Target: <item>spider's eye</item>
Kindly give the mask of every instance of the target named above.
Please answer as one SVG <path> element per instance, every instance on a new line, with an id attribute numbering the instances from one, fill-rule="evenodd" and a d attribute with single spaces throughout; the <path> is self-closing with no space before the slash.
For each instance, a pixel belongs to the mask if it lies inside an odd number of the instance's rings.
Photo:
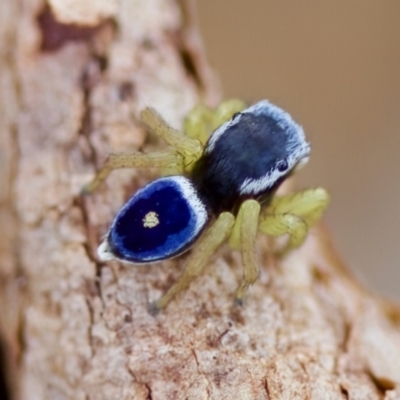
<path id="1" fill-rule="evenodd" d="M 286 160 L 282 160 L 277 163 L 276 168 L 281 172 L 285 172 L 289 167 L 288 162 Z"/>
<path id="2" fill-rule="evenodd" d="M 208 219 L 208 214 L 191 183 L 187 178 L 179 176 L 157 179 L 141 189 L 125 204 L 116 217 L 105 241 L 98 249 L 100 258 L 105 259 L 109 258 L 110 254 L 119 259 L 135 263 L 146 263 L 169 258 L 182 253 L 189 248 L 194 241 L 200 234 Z"/>

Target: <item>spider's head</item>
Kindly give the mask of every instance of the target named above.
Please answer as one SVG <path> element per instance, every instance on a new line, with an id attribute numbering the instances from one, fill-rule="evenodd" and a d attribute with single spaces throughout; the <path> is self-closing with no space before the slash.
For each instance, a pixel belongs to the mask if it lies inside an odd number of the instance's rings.
<path id="1" fill-rule="evenodd" d="M 240 194 L 254 194 L 261 193 L 273 187 L 294 172 L 298 170 L 306 164 L 309 158 L 310 152 L 310 146 L 305 137 L 302 127 L 295 122 L 289 114 L 282 109 L 266 100 L 263 100 L 250 107 L 237 115 L 236 120 L 234 119 L 231 123 L 245 126 L 252 127 L 249 131 L 254 137 L 243 145 L 242 153 L 255 165 L 254 171 L 251 176 L 244 180 L 240 188 Z"/>

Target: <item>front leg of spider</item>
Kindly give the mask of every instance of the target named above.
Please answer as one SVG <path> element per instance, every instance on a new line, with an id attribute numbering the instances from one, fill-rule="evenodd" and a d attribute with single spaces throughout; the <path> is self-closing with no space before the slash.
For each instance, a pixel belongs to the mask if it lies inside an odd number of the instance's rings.
<path id="1" fill-rule="evenodd" d="M 193 247 L 183 274 L 177 281 L 152 307 L 153 312 L 165 308 L 172 298 L 187 287 L 193 279 L 201 273 L 213 253 L 229 236 L 232 247 L 241 249 L 244 268 L 243 277 L 236 291 L 236 302 L 242 303 L 246 290 L 257 279 L 259 271 L 256 259 L 255 242 L 258 229 L 274 236 L 290 232 L 290 245 L 299 245 L 304 238 L 309 225 L 317 220 L 327 203 L 320 199 L 319 204 L 316 200 L 318 192 L 309 192 L 300 197 L 274 200 L 274 194 L 282 182 L 308 160 L 310 149 L 301 127 L 283 110 L 267 101 L 263 100 L 243 110 L 243 103 L 235 101 L 224 102 L 214 111 L 201 106 L 189 113 L 185 123 L 186 136 L 170 128 L 154 110 L 146 109 L 142 114 L 143 121 L 172 148 L 167 157 L 163 156 L 160 166 L 176 164 L 182 175 L 169 176 L 152 181 L 133 195 L 117 214 L 98 253 L 102 260 L 116 259 L 136 264 L 144 264 L 162 260 L 176 256 Z M 137 166 L 139 158 L 134 161 L 117 157 L 99 173 L 95 186 L 103 180 L 114 167 Z M 208 129 L 214 130 L 208 139 Z M 152 166 L 150 160 L 145 162 L 147 166 Z M 155 153 L 148 153 L 149 160 Z"/>
<path id="2" fill-rule="evenodd" d="M 105 163 L 92 181 L 85 185 L 81 192 L 83 196 L 94 192 L 113 170 L 123 168 L 157 168 L 170 171 L 174 170 L 182 174 L 185 169 L 185 166 L 198 159 L 201 155 L 203 151 L 203 147 L 199 141 L 183 135 L 176 131 L 167 124 L 156 111 L 151 108 L 145 108 L 141 114 L 141 118 L 148 128 L 165 141 L 170 146 L 170 150 L 162 152 L 144 153 L 137 152 L 127 153 L 113 153 L 109 155 Z"/>
<path id="3" fill-rule="evenodd" d="M 256 251 L 255 244 L 258 228 L 258 224 L 260 212 L 260 202 L 251 199 L 244 202 L 240 207 L 233 230 L 231 235 L 230 242 L 231 247 L 240 249 L 242 254 L 243 270 L 243 277 L 235 293 L 235 302 L 240 305 L 242 305 L 244 296 L 249 286 L 257 280 L 259 275 L 259 269 L 256 257 Z"/>
<path id="4" fill-rule="evenodd" d="M 160 310 L 166 307 L 173 297 L 188 287 L 191 282 L 199 275 L 200 275 L 210 258 L 218 248 L 229 236 L 233 227 L 235 219 L 231 213 L 224 211 L 199 240 L 194 248 L 192 253 L 187 261 L 185 269 L 181 276 L 178 279 L 160 299 L 152 304 L 150 308 L 151 313 L 155 314 Z"/>
<path id="5" fill-rule="evenodd" d="M 329 194 L 322 188 L 304 190 L 294 194 L 274 198 L 269 206 L 264 211 L 260 218 L 259 230 L 271 236 L 280 236 L 285 234 L 289 234 L 289 239 L 285 247 L 277 252 L 277 255 L 283 255 L 292 249 L 300 246 L 303 242 L 309 230 L 321 217 L 329 203 Z"/>
<path id="6" fill-rule="evenodd" d="M 110 174 L 113 170 L 123 168 L 147 168 L 154 167 L 162 169 L 171 168 L 178 170 L 183 170 L 183 166 L 184 162 L 182 157 L 178 153 L 168 152 L 156 152 L 148 154 L 136 152 L 137 153 L 113 153 L 109 155 L 104 165 L 93 179 L 93 180 L 83 187 L 81 194 L 86 195 L 94 192 Z"/>

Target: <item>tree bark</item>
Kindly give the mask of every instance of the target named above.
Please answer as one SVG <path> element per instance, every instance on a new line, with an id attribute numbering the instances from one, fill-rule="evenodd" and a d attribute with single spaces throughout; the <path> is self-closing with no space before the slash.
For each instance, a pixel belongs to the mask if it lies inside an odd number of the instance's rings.
<path id="1" fill-rule="evenodd" d="M 82 200 L 78 193 L 110 151 L 133 150 L 154 146 L 137 119 L 144 104 L 155 108 L 178 129 L 186 112 L 201 99 L 214 106 L 219 98 L 219 90 L 204 57 L 191 3 L 175 0 L 68 0 L 1 0 L 0 5 L 0 119 L 0 301 L 0 329 L 6 352 L 6 371 L 12 399 L 163 399 L 400 399 L 400 308 L 380 299 L 358 284 L 336 255 L 322 226 L 312 231 L 303 247 L 279 262 L 268 254 L 267 238 L 260 238 L 258 248 L 262 270 L 260 280 L 251 288 L 243 307 L 232 306 L 232 295 L 241 275 L 241 258 L 225 246 L 210 262 L 207 273 L 200 277 L 164 311 L 154 318 L 147 311 L 148 302 L 159 297 L 179 275 L 186 256 L 154 265 L 127 267 L 117 263 L 99 263 L 95 250 L 114 214 L 130 194 L 148 180 L 150 175 L 142 171 L 118 171 L 93 195 Z"/>

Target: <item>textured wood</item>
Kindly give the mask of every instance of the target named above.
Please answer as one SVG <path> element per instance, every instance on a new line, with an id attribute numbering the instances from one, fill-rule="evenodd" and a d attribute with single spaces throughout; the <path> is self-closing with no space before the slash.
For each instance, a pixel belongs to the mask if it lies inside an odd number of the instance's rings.
<path id="1" fill-rule="evenodd" d="M 337 258 L 322 227 L 312 232 L 303 247 L 278 264 L 268 255 L 266 239 L 260 239 L 258 249 L 262 268 L 260 280 L 251 288 L 243 308 L 233 306 L 233 294 L 242 273 L 239 255 L 224 247 L 211 262 L 207 273 L 200 277 L 162 313 L 153 318 L 147 311 L 148 302 L 158 298 L 180 274 L 185 257 L 150 266 L 127 267 L 117 263 L 101 264 L 94 252 L 112 217 L 130 193 L 149 179 L 149 174 L 139 171 L 117 171 L 95 194 L 82 200 L 77 194 L 109 152 L 142 148 L 147 137 L 137 118 L 144 105 L 154 106 L 173 127 L 180 128 L 183 116 L 202 96 L 212 103 L 218 98 L 193 22 L 192 8 L 181 9 L 187 3 L 170 0 L 124 0 L 103 12 L 99 1 L 69 1 L 67 11 L 53 0 L 54 12 L 41 0 L 1 0 L 0 5 L 0 167 L 0 328 L 6 346 L 7 372 L 14 399 L 158 399 L 400 399 L 400 309 L 377 298 L 360 286 Z M 82 21 L 82 3 L 87 7 Z"/>

